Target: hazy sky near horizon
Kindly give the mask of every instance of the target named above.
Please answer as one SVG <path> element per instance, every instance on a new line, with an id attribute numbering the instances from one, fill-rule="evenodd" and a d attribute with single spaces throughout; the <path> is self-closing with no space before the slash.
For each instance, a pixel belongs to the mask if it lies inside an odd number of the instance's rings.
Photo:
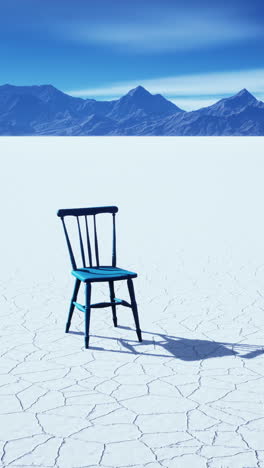
<path id="1" fill-rule="evenodd" d="M 245 87 L 259 99 L 264 99 L 264 1 L 225 0 L 216 2 L 189 0 L 136 0 L 132 2 L 124 0 L 45 0 L 10 0 L 1 4 L 0 29 L 1 84 L 9 83 L 16 85 L 52 84 L 61 90 L 73 95 L 98 99 L 115 99 L 139 84 L 145 87 L 151 92 L 162 94 L 186 110 L 200 107 L 214 102 L 222 97 L 231 95 Z"/>

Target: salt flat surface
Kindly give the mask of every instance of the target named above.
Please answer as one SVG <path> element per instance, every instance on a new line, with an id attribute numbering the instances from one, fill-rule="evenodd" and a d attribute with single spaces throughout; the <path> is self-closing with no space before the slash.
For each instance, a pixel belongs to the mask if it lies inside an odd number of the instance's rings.
<path id="1" fill-rule="evenodd" d="M 5 138 L 0 140 L 2 173 L 1 282 L 0 439 L 2 467 L 105 468 L 109 467 L 158 468 L 194 467 L 213 468 L 264 468 L 264 325 L 263 176 L 263 138 L 127 138 Z M 75 311 L 70 334 L 64 334 L 68 305 L 73 285 L 62 230 L 55 211 L 59 208 L 104 205 L 117 204 L 120 209 L 117 219 L 119 255 L 118 265 L 138 272 L 135 287 L 144 342 L 138 344 L 130 309 L 118 308 L 118 328 L 113 328 L 110 309 L 92 310 L 90 350 L 83 348 L 83 315 Z M 93 298 L 107 298 L 108 290 L 104 285 L 94 285 Z M 127 298 L 126 284 L 119 284 L 117 297 Z"/>

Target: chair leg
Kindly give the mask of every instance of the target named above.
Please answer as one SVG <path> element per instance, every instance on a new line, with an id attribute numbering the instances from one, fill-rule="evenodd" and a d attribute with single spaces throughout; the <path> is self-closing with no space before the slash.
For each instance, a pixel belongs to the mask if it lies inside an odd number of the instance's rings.
<path id="1" fill-rule="evenodd" d="M 78 279 L 77 278 L 75 284 L 74 288 L 73 295 L 71 300 L 70 307 L 67 320 L 65 332 L 68 333 L 70 326 L 73 313 L 75 307 L 73 303 L 74 302 L 76 302 L 77 297 L 80 286 L 81 281 Z"/>
<path id="2" fill-rule="evenodd" d="M 114 284 L 114 282 L 113 281 L 109 281 L 110 297 L 110 301 L 113 302 L 115 297 Z M 114 326 L 117 327 L 117 320 L 116 309 L 116 305 L 112 305 L 112 313 Z"/>
<path id="3" fill-rule="evenodd" d="M 138 338 L 138 339 L 141 343 L 142 339 L 141 332 L 139 321 L 137 305 L 135 298 L 134 288 L 132 279 L 128 279 L 127 281 L 129 293 L 130 295 L 132 310 L 136 327 L 136 331 Z"/>
<path id="4" fill-rule="evenodd" d="M 88 349 L 89 345 L 89 337 L 90 319 L 90 314 L 91 308 L 90 310 L 91 292 L 91 283 L 86 282 L 88 283 L 85 284 L 85 348 Z"/>

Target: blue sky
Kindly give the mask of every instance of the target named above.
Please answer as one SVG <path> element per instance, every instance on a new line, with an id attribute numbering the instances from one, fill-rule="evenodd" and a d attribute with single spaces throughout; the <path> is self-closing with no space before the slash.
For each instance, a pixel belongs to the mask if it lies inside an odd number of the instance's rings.
<path id="1" fill-rule="evenodd" d="M 18 85 L 51 84 L 72 95 L 100 99 L 111 99 L 119 97 L 130 89 L 140 84 L 153 93 L 160 93 L 187 110 L 210 104 L 223 97 L 231 95 L 245 87 L 260 99 L 264 99 L 264 2 L 257 0 L 246 2 L 242 0 L 216 1 L 212 2 L 193 0 L 178 1 L 158 0 L 121 0 L 10 0 L 1 4 L 0 29 L 1 84 L 8 83 Z"/>

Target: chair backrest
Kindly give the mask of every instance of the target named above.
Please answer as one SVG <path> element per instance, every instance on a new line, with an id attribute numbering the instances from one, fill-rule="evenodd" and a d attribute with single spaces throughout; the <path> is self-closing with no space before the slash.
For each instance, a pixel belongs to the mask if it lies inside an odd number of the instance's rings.
<path id="1" fill-rule="evenodd" d="M 115 215 L 118 211 L 117 206 L 108 206 L 104 207 L 77 208 L 69 209 L 59 209 L 56 215 L 61 218 L 66 239 L 68 249 L 73 270 L 77 270 L 77 265 L 70 239 L 70 237 L 66 226 L 65 217 L 75 217 L 77 222 L 76 226 L 78 235 L 81 258 L 83 267 L 89 267 L 100 266 L 99 250 L 96 221 L 96 215 L 103 213 L 108 213 L 112 214 L 113 222 L 112 249 L 112 266 L 116 267 L 116 234 Z M 88 217 L 93 216 L 93 230 L 94 250 L 92 247 L 91 237 L 89 233 L 89 228 Z M 93 264 L 93 258 L 95 257 L 96 265 Z M 81 218 L 83 218 L 81 223 Z"/>

